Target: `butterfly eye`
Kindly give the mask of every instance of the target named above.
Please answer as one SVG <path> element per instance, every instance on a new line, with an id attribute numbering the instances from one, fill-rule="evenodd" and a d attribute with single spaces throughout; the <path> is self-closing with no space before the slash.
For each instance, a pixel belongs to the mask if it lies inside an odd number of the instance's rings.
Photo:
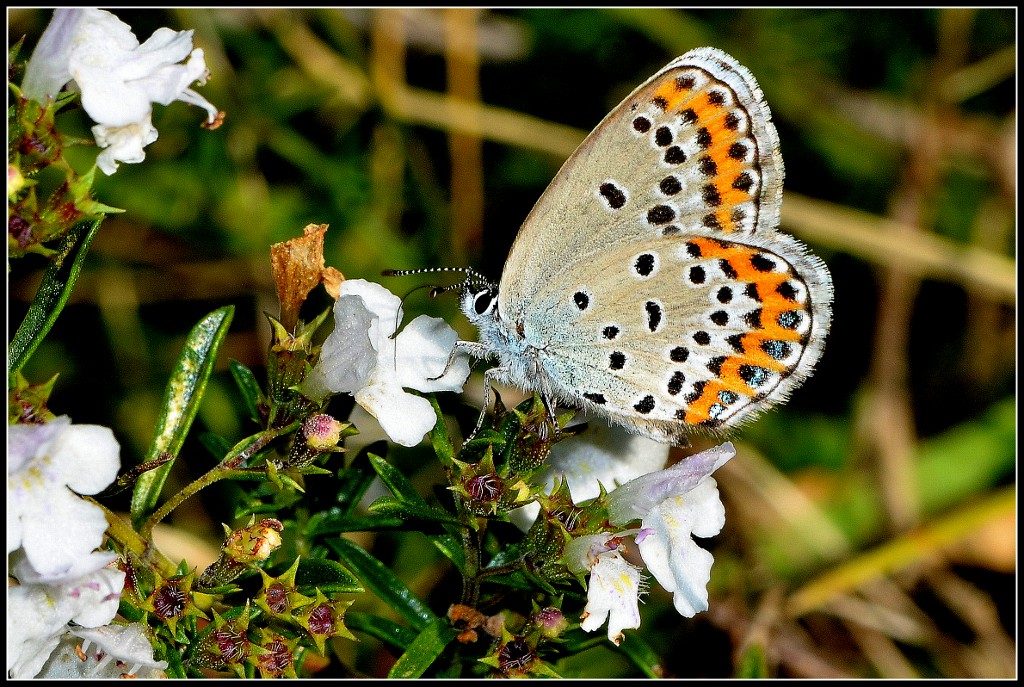
<path id="1" fill-rule="evenodd" d="M 475 295 L 474 301 L 474 310 L 478 315 L 482 315 L 490 309 L 497 293 L 492 289 L 486 289 Z"/>

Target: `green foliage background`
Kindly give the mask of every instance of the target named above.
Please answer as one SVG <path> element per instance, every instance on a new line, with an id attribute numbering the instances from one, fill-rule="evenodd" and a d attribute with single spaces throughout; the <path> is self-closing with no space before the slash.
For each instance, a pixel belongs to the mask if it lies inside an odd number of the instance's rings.
<path id="1" fill-rule="evenodd" d="M 641 633 L 661 653 L 665 675 L 684 677 L 736 676 L 1007 677 L 1015 675 L 1016 201 L 1016 13 L 1013 9 L 789 10 L 556 9 L 408 11 L 326 9 L 116 10 L 143 41 L 158 27 L 192 28 L 214 77 L 200 92 L 228 114 L 220 131 L 200 130 L 201 112 L 179 103 L 153 110 L 160 136 L 141 165 L 123 165 L 113 178 L 97 174 L 95 197 L 127 211 L 104 221 L 71 303 L 24 372 L 36 383 L 61 372 L 50 406 L 56 413 L 114 428 L 126 466 L 139 461 L 148 444 L 167 373 L 192 323 L 217 306 L 236 304 L 236 317 L 195 427 L 234 439 L 250 431 L 226 366 L 229 357 L 258 369 L 264 358 L 269 330 L 262 312 L 277 313 L 268 257 L 269 244 L 297 236 L 306 223 L 329 223 L 326 260 L 350 278 L 371 278 L 400 293 L 421 282 L 380 279 L 381 269 L 470 265 L 497 280 L 518 227 L 573 146 L 628 92 L 675 56 L 703 44 L 730 52 L 757 77 L 775 117 L 787 170 L 782 230 L 798 235 L 830 265 L 836 288 L 833 328 L 816 374 L 783 406 L 733 435 L 741 454 L 718 475 L 727 511 L 727 529 L 709 544 L 715 554 L 710 613 L 683 621 L 659 588 L 648 596 Z M 452 573 L 425 539 L 380 537 L 364 542 L 441 616 L 451 601 Z M 237 513 L 229 490 L 208 493 L 175 513 L 175 524 L 212 543 Z M 604 640 L 558 669 L 572 677 L 632 675 L 629 663 Z M 34 256 L 14 263 L 9 276 L 9 332 L 20 322 L 45 263 Z M 380 676 L 394 658 L 374 640 L 340 649 L 353 671 Z M 406 312 L 442 315 L 466 338 L 475 338 L 452 298 L 429 299 L 419 290 L 406 300 Z M 426 492 L 438 479 L 428 448 L 395 449 L 390 456 Z M 9 9 L 9 43 L 27 35 L 23 56 L 29 55 L 51 12 Z M 181 484 L 203 473 L 214 460 L 192 439 L 178 463 Z M 57 118 L 65 132 L 88 137 L 88 118 L 72 109 Z M 85 146 L 66 153 L 80 172 L 91 167 L 97 150 Z M 448 109 L 452 94 L 470 102 L 468 118 Z M 320 293 L 305 313 L 311 317 L 330 302 Z M 475 412 L 445 399 L 449 410 L 469 418 Z M 466 403 L 480 402 L 471 385 Z"/>

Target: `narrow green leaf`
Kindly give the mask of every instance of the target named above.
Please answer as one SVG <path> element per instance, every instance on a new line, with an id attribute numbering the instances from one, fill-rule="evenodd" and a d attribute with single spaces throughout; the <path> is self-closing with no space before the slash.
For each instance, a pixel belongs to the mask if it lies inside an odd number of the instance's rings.
<path id="1" fill-rule="evenodd" d="M 368 456 L 371 454 L 384 455 L 387 449 L 387 442 L 379 441 L 370 444 L 359 451 L 349 466 L 338 474 L 339 484 L 336 497 L 337 507 L 341 515 L 348 516 L 355 510 L 366 491 L 375 478 L 376 474 L 372 467 Z"/>
<path id="2" fill-rule="evenodd" d="M 144 460 L 152 460 L 165 451 L 176 457 L 193 422 L 208 379 L 212 372 L 217 352 L 227 333 L 234 311 L 234 306 L 225 306 L 214 311 L 202 319 L 190 332 L 165 391 L 155 435 Z M 131 514 L 134 522 L 139 523 L 152 512 L 156 506 L 160 492 L 173 464 L 173 460 L 159 468 L 146 473 L 137 481 L 131 504 Z"/>
<path id="3" fill-rule="evenodd" d="M 427 397 L 434 409 L 437 419 L 434 427 L 430 433 L 431 440 L 435 453 L 443 466 L 451 466 L 453 458 L 455 454 L 453 446 L 447 430 L 444 417 L 435 398 L 432 395 Z"/>
<path id="4" fill-rule="evenodd" d="M 367 516 L 345 516 L 328 513 L 316 518 L 315 523 L 311 517 L 310 525 L 307 529 L 310 537 L 338 534 L 342 532 L 396 530 L 408 528 L 408 521 L 396 516 L 383 516 L 379 515 Z"/>
<path id="5" fill-rule="evenodd" d="M 383 482 L 408 509 L 422 510 L 426 513 L 432 510 L 424 499 L 415 489 L 410 481 L 399 471 L 385 460 L 371 454 L 369 456 L 371 464 Z M 457 520 L 453 520 L 445 526 L 446 533 L 428 535 L 432 543 L 461 570 L 464 569 L 465 561 L 460 532 L 461 526 Z M 391 513 L 385 508 L 384 513 Z"/>
<path id="6" fill-rule="evenodd" d="M 66 303 L 80 273 L 90 245 L 102 221 L 102 217 L 88 222 L 82 222 L 74 226 L 61 240 L 44 275 L 38 290 L 22 322 L 9 345 L 9 377 L 13 379 L 16 372 L 20 371 L 50 330 Z"/>
<path id="7" fill-rule="evenodd" d="M 448 524 L 459 525 L 459 521 L 443 511 L 423 504 L 413 503 L 388 497 L 380 497 L 370 505 L 369 510 L 375 513 L 400 517 L 409 520 L 420 520 Z"/>
<path id="8" fill-rule="evenodd" d="M 228 364 L 232 376 L 241 394 L 251 417 L 256 424 L 261 422 L 259 409 L 260 403 L 264 402 L 262 392 L 254 375 L 250 369 L 238 361 L 231 359 Z"/>
<path id="9" fill-rule="evenodd" d="M 394 573 L 363 549 L 353 542 L 340 538 L 327 541 L 328 546 L 337 553 L 343 563 L 357 575 L 367 589 L 371 591 L 405 618 L 416 631 L 421 631 L 438 618 Z"/>
<path id="10" fill-rule="evenodd" d="M 210 453 L 217 462 L 221 461 L 227 453 L 231 450 L 232 446 L 226 438 L 211 432 L 204 432 L 199 437 L 200 442 Z"/>
<path id="11" fill-rule="evenodd" d="M 400 471 L 385 460 L 371 453 L 368 457 L 373 468 L 382 481 L 392 492 L 399 499 L 410 504 L 427 506 L 426 502 L 408 479 Z"/>
<path id="12" fill-rule="evenodd" d="M 361 593 L 365 591 L 354 574 L 336 561 L 304 557 L 300 559 L 299 567 L 296 573 L 296 585 L 302 587 L 316 587 L 326 594 L 339 593 Z"/>
<path id="13" fill-rule="evenodd" d="M 619 645 L 618 650 L 623 654 L 648 678 L 662 678 L 664 672 L 661 658 L 647 642 L 638 633 L 630 633 Z"/>
<path id="14" fill-rule="evenodd" d="M 363 632 L 396 649 L 403 653 L 418 636 L 416 632 L 404 626 L 398 624 L 390 620 L 369 614 L 349 611 L 345 614 L 344 622 L 350 631 L 357 632 Z"/>
<path id="15" fill-rule="evenodd" d="M 457 636 L 457 632 L 450 624 L 448 618 L 438 618 L 421 632 L 404 653 L 396 662 L 388 674 L 388 678 L 414 678 L 421 677 L 440 655 L 451 641 Z"/>

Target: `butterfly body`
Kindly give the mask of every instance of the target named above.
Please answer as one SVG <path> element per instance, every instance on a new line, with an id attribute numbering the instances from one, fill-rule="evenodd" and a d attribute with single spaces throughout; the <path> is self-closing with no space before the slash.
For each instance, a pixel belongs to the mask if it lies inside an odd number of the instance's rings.
<path id="1" fill-rule="evenodd" d="M 480 343 L 460 342 L 459 350 L 499 361 L 486 378 L 541 393 L 547 400 L 573 405 L 659 441 L 682 443 L 694 428 L 725 429 L 782 400 L 810 374 L 823 349 L 831 314 L 832 281 L 824 264 L 793 237 L 777 232 L 784 172 L 775 129 L 754 77 L 731 57 L 713 48 L 698 48 L 673 61 L 627 97 L 597 127 L 566 162 L 519 230 L 498 286 L 475 277 L 462 285 L 462 310 L 480 331 Z"/>

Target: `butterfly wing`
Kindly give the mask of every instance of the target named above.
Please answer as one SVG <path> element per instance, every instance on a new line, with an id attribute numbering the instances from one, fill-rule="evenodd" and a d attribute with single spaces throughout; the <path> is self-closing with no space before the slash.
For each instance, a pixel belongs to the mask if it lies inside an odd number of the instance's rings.
<path id="1" fill-rule="evenodd" d="M 831 283 L 827 268 L 794 239 L 777 232 L 783 175 L 777 135 L 760 90 L 750 73 L 729 56 L 713 48 L 700 48 L 673 61 L 614 108 L 571 156 L 522 226 L 506 264 L 499 290 L 499 316 L 539 351 L 541 365 L 555 394 L 662 440 L 679 440 L 687 425 L 731 426 L 785 397 L 810 372 L 821 352 L 830 317 Z"/>
<path id="2" fill-rule="evenodd" d="M 751 74 L 731 57 L 715 48 L 698 48 L 676 59 L 629 95 L 593 131 L 566 162 L 525 221 L 510 252 L 499 290 L 503 297 L 503 315 L 512 319 L 521 314 L 534 290 L 617 243 L 646 240 L 661 235 L 749 235 L 772 232 L 777 228 L 784 172 L 776 133 L 760 90 Z"/>
<path id="3" fill-rule="evenodd" d="M 542 367 L 558 397 L 663 441 L 680 442 L 690 427 L 717 429 L 738 424 L 784 398 L 807 377 L 821 353 L 829 319 L 828 300 L 814 295 L 829 292 L 828 274 L 823 264 L 794 239 L 778 234 L 768 241 L 753 236 L 737 242 L 696 235 L 687 239 L 661 237 L 634 245 L 619 245 L 599 255 L 570 282 L 559 280 L 536 291 L 523 331 L 527 339 L 537 342 Z"/>

